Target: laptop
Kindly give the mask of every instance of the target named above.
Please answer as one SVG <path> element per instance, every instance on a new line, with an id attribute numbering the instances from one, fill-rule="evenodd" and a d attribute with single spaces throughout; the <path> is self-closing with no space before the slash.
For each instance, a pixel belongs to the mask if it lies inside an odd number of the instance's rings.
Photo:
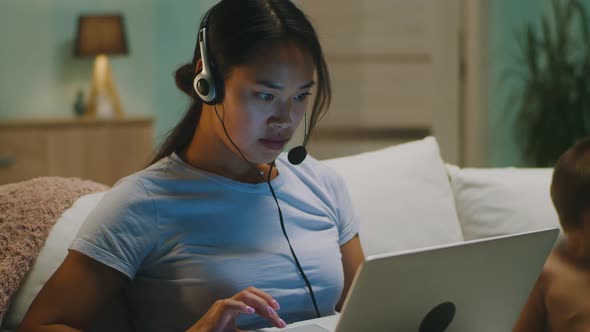
<path id="1" fill-rule="evenodd" d="M 357 272 L 341 314 L 295 323 L 279 331 L 298 332 L 325 332 L 392 331 L 441 332 L 445 331 L 468 332 L 486 332 L 511 331 L 558 236 L 560 230 L 552 228 L 536 231 L 463 242 L 454 244 L 367 257 Z M 261 331 L 270 331 L 279 329 L 264 329 Z"/>

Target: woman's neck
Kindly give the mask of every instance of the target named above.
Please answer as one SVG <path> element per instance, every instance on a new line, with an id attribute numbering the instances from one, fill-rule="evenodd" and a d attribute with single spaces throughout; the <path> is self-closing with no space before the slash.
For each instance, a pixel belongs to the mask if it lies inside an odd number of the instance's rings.
<path id="1" fill-rule="evenodd" d="M 231 150 L 212 130 L 203 130 L 203 126 L 211 126 L 208 128 L 214 128 L 211 123 L 203 123 L 207 118 L 202 116 L 202 118 L 187 149 L 181 153 L 180 157 L 187 163 L 193 167 L 237 181 L 248 183 L 261 183 L 268 179 L 271 168 L 269 164 L 254 164 L 246 160 L 240 155 Z M 273 167 L 270 179 L 273 179 L 279 174 L 275 167 Z"/>

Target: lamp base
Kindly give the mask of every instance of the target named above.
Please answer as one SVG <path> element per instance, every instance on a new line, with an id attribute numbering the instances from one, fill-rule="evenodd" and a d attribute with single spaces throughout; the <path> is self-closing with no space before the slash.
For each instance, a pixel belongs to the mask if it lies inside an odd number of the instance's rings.
<path id="1" fill-rule="evenodd" d="M 94 64 L 93 76 L 91 84 L 88 102 L 88 109 L 85 116 L 92 118 L 99 116 L 102 118 L 109 117 L 121 118 L 124 117 L 120 100 L 112 75 L 107 55 L 101 54 L 96 57 Z M 112 108 L 112 111 L 107 109 L 109 103 Z"/>

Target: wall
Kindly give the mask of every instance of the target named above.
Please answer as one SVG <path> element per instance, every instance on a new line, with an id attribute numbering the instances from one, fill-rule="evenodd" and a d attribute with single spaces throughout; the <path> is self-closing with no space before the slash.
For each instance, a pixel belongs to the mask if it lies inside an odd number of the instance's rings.
<path id="1" fill-rule="evenodd" d="M 489 80 L 488 84 L 489 92 L 488 104 L 489 114 L 489 131 L 488 148 L 489 154 L 488 159 L 490 166 L 521 166 L 523 162 L 515 134 L 514 113 L 509 111 L 508 102 L 510 93 L 519 82 L 507 75 L 507 71 L 514 69 L 517 65 L 516 56 L 518 50 L 516 41 L 515 32 L 523 28 L 525 23 L 538 21 L 545 10 L 550 8 L 550 0 L 491 0 L 490 4 L 489 55 Z"/>
<path id="2" fill-rule="evenodd" d="M 518 68 L 519 62 L 515 59 L 518 51 L 515 32 L 522 30 L 526 23 L 540 24 L 541 16 L 545 13 L 551 14 L 551 0 L 490 0 L 490 28 L 489 79 L 488 83 L 489 91 L 488 105 L 489 109 L 489 165 L 494 166 L 527 166 L 521 154 L 516 133 L 514 112 L 510 112 L 510 107 L 509 97 L 512 91 L 520 85 L 519 80 L 507 77 L 506 72 Z M 590 0 L 582 0 L 583 5 L 590 11 Z"/>
<path id="3" fill-rule="evenodd" d="M 156 124 L 156 141 L 159 142 L 164 139 L 164 135 L 174 126 L 184 113 L 188 106 L 188 97 L 181 92 L 175 85 L 173 77 L 174 71 L 181 65 L 191 61 L 196 41 L 198 27 L 201 18 L 205 11 L 218 0 L 176 0 L 172 1 L 164 0 L 152 0 L 156 16 L 156 24 L 152 30 L 154 38 L 158 43 L 154 51 L 156 57 L 154 67 L 155 88 L 154 95 L 158 97 L 155 106 L 158 120 Z"/>
<path id="4" fill-rule="evenodd" d="M 122 12 L 125 16 L 131 54 L 126 57 L 111 57 L 111 63 L 125 112 L 131 114 L 153 115 L 155 119 L 155 138 L 158 143 L 186 109 L 187 99 L 175 87 L 172 75 L 175 68 L 191 59 L 199 20 L 203 11 L 216 1 L 177 0 L 173 1 L 155 0 L 56 0 L 50 1 L 28 0 L 1 0 L 0 6 L 0 118 L 66 116 L 71 114 L 76 91 L 80 89 L 88 90 L 93 60 L 74 58 L 72 49 L 78 13 Z M 507 109 L 507 98 L 517 82 L 503 78 L 507 69 L 515 65 L 516 43 L 514 32 L 528 21 L 538 21 L 540 15 L 550 7 L 550 0 L 489 0 L 489 53 L 488 98 L 489 150 L 488 162 L 490 166 L 519 166 L 523 164 L 515 137 L 514 117 Z M 583 1 L 590 8 L 590 0 Z"/>
<path id="5" fill-rule="evenodd" d="M 187 99 L 176 89 L 172 75 L 176 67 L 191 60 L 199 21 L 204 11 L 216 1 L 162 0 L 59 0 L 49 1 L 27 0 L 1 0 L 0 9 L 0 118 L 69 116 L 72 112 L 72 104 L 79 89 L 84 89 L 87 93 L 92 71 L 93 59 L 81 59 L 73 56 L 73 45 L 78 15 L 84 13 L 107 13 L 120 12 L 124 14 L 130 51 L 128 57 L 110 57 L 113 72 L 124 109 L 127 114 L 152 115 L 155 119 L 155 137 L 157 143 L 185 110 Z"/>

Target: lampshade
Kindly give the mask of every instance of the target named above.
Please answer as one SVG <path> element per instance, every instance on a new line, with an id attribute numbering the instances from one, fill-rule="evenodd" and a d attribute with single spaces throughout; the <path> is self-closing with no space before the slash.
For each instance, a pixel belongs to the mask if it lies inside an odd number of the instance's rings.
<path id="1" fill-rule="evenodd" d="M 114 55 L 126 55 L 128 50 L 123 19 L 123 15 L 84 15 L 79 17 L 78 22 L 78 27 L 76 35 L 76 41 L 75 52 L 76 56 L 94 56 L 99 54 Z"/>

